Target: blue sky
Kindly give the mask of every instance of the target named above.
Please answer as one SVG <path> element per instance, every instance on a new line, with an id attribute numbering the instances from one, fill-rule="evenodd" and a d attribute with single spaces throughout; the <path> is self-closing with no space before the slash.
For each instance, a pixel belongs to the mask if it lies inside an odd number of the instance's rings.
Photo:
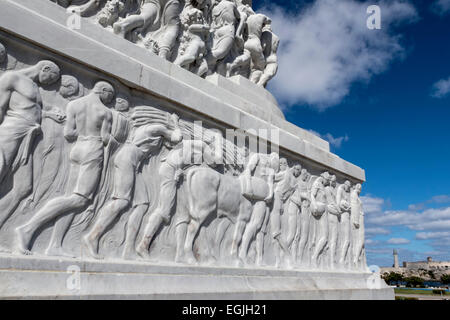
<path id="1" fill-rule="evenodd" d="M 313 0 L 309 1 L 289 0 L 253 1 L 253 6 L 273 18 L 274 32 L 279 34 L 283 44 L 279 53 L 280 71 L 269 87 L 284 109 L 287 119 L 300 127 L 314 131 L 331 142 L 333 153 L 365 169 L 367 180 L 363 187 L 366 218 L 368 263 L 384 266 L 392 264 L 392 248 L 398 249 L 401 261 L 423 260 L 430 255 L 437 260 L 450 260 L 450 30 L 450 0 L 400 1 Z M 381 9 L 381 30 L 370 30 L 366 28 L 367 6 L 377 3 Z"/>

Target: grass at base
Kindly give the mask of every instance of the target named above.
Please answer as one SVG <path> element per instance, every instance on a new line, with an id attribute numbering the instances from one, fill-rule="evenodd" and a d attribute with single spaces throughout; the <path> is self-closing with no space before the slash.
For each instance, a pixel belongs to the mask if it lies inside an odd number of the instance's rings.
<path id="1" fill-rule="evenodd" d="M 430 295 L 439 296 L 442 294 L 436 294 L 429 290 L 415 290 L 404 288 L 394 288 L 395 294 L 407 294 L 426 295 Z M 449 295 L 449 293 L 443 293 L 443 295 Z"/>

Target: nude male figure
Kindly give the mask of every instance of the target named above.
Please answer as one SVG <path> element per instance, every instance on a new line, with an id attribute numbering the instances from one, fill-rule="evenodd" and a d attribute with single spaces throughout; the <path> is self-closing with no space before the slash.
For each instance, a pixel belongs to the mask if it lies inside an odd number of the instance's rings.
<path id="1" fill-rule="evenodd" d="M 247 185 L 244 189 L 244 195 L 253 202 L 253 211 L 249 222 L 246 227 L 243 235 L 238 257 L 242 262 L 246 263 L 248 251 L 252 240 L 256 237 L 256 253 L 257 251 L 256 264 L 262 265 L 264 238 L 274 195 L 274 183 L 275 171 L 279 169 L 279 161 L 278 154 L 272 153 L 271 155 L 259 154 L 253 154 L 250 158 L 243 175 Z"/>
<path id="2" fill-rule="evenodd" d="M 227 71 L 225 63 L 221 63 L 217 66 L 218 63 L 225 59 L 232 49 L 236 36 L 241 36 L 245 21 L 241 18 L 241 14 L 238 10 L 234 1 L 230 0 L 217 0 L 212 10 L 212 23 L 211 27 L 213 32 L 213 36 L 211 48 L 207 58 L 210 73 L 214 72 L 216 68 L 218 73 L 225 76 Z"/>
<path id="3" fill-rule="evenodd" d="M 104 105 L 109 103 L 113 100 L 115 93 L 112 85 L 103 81 L 96 83 L 91 93 L 86 96 L 69 103 L 67 107 L 67 118 L 64 130 L 64 135 L 69 142 L 75 142 L 70 155 L 71 166 L 68 186 L 75 188 L 68 191 L 66 195 L 51 200 L 40 210 L 34 215 L 28 223 L 16 228 L 16 244 L 18 253 L 31 254 L 29 250 L 31 240 L 36 231 L 43 225 L 49 221 L 60 218 L 66 215 L 74 215 L 83 211 L 92 201 L 99 184 L 103 170 L 104 148 L 109 142 L 110 138 L 112 121 L 112 111 Z"/>
<path id="4" fill-rule="evenodd" d="M 329 239 L 328 243 L 330 259 L 330 268 L 334 269 L 336 261 L 337 246 L 338 236 L 338 229 L 340 221 L 340 216 L 341 214 L 340 209 L 336 201 L 336 176 L 332 175 L 329 179 L 328 184 L 325 189 L 327 202 L 327 206 L 329 229 Z"/>
<path id="5" fill-rule="evenodd" d="M 308 183 L 310 175 L 306 169 L 301 169 L 300 177 L 294 194 L 289 199 L 287 211 L 288 217 L 288 226 L 287 243 L 291 248 L 291 258 L 294 263 L 298 261 L 303 265 L 305 265 L 306 249 L 309 235 L 310 219 L 310 193 L 308 187 Z"/>
<path id="6" fill-rule="evenodd" d="M 364 213 L 362 203 L 360 197 L 361 190 L 362 188 L 361 184 L 357 184 L 352 190 L 350 194 L 351 216 L 351 225 L 353 260 L 352 259 L 353 268 L 359 269 L 363 261 L 364 253 L 364 232 Z"/>
<path id="7" fill-rule="evenodd" d="M 279 267 L 282 261 L 282 255 L 286 255 L 288 265 L 291 265 L 291 256 L 288 248 L 288 244 L 282 236 L 281 216 L 284 212 L 285 204 L 294 191 L 296 186 L 296 178 L 300 175 L 301 169 L 300 165 L 296 165 L 292 168 L 289 168 L 287 159 L 281 157 L 280 161 L 279 172 L 275 173 L 274 180 L 275 185 L 274 188 L 274 196 L 272 210 L 270 214 L 270 225 L 271 233 L 274 245 L 276 261 L 276 267 Z"/>
<path id="8" fill-rule="evenodd" d="M 311 257 L 311 263 L 313 267 L 317 267 L 319 263 L 319 258 L 324 252 L 328 243 L 328 238 L 329 234 L 328 225 L 327 198 L 325 190 L 329 180 L 329 174 L 326 172 L 319 176 L 313 184 L 311 191 L 311 212 L 313 217 L 314 239 L 314 245 L 315 245 L 313 253 Z"/>
<path id="9" fill-rule="evenodd" d="M 207 35 L 209 35 L 209 27 L 204 20 L 202 11 L 201 10 L 191 7 L 189 9 L 185 9 L 182 13 L 181 18 L 184 29 L 183 38 L 188 44 L 183 49 L 182 55 L 181 53 L 174 62 L 174 64 L 196 72 L 197 75 L 202 76 L 208 71 L 208 66 L 205 59 L 206 53 L 206 46 L 205 39 Z M 196 66 L 192 65 L 196 64 Z"/>
<path id="10" fill-rule="evenodd" d="M 278 36 L 272 32 L 271 24 L 267 24 L 261 38 L 262 47 L 263 47 L 266 64 L 265 68 L 259 78 L 257 84 L 261 86 L 266 87 L 268 83 L 276 74 L 278 70 L 278 61 L 277 52 L 279 47 L 280 41 Z"/>
<path id="11" fill-rule="evenodd" d="M 148 28 L 149 28 L 159 21 L 161 22 L 161 27 L 164 28 L 164 34 L 158 42 L 159 52 L 159 56 L 165 59 L 169 59 L 171 51 L 177 39 L 180 27 L 179 24 L 179 15 L 182 8 L 179 0 L 142 0 L 142 3 L 140 13 L 136 15 L 129 15 L 124 19 L 113 24 L 114 33 L 124 37 L 132 30 L 137 29 L 145 33 Z"/>
<path id="12" fill-rule="evenodd" d="M 350 253 L 349 254 L 350 242 L 351 225 L 350 220 L 350 195 L 351 183 L 347 180 L 344 184 L 340 185 L 337 190 L 337 196 L 336 201 L 341 211 L 341 218 L 339 228 L 340 243 L 339 258 L 339 267 L 344 268 L 349 261 Z"/>
<path id="13" fill-rule="evenodd" d="M 24 184 L 29 187 L 20 195 L 21 199 L 17 199 L 17 194 L 9 193 L 3 199 L 6 204 L 14 203 L 16 208 L 20 201 L 31 193 L 33 173 L 31 154 L 31 149 L 33 145 L 35 136 L 41 131 L 40 127 L 42 115 L 42 100 L 38 85 L 49 85 L 55 83 L 60 77 L 60 69 L 56 64 L 50 61 L 44 60 L 31 67 L 16 71 L 9 71 L 0 76 L 0 185 L 8 174 L 14 174 L 18 168 L 27 164 L 28 171 L 21 177 L 14 176 L 14 184 Z M 11 213 L 15 208 L 0 212 L 0 229 Z"/>
<path id="14" fill-rule="evenodd" d="M 251 79 L 249 79 L 255 83 L 258 83 L 260 76 L 264 70 L 266 66 L 266 61 L 261 41 L 263 30 L 267 24 L 271 24 L 271 20 L 266 16 L 262 14 L 253 14 L 255 15 L 250 15 L 247 19 L 248 38 L 243 47 L 250 52 L 251 56 L 251 64 L 252 72 Z"/>
<path id="15" fill-rule="evenodd" d="M 174 113 L 171 118 L 171 123 L 166 125 L 154 123 L 142 126 L 135 129 L 131 137 L 115 156 L 113 173 L 114 177 L 114 190 L 110 200 L 101 210 L 95 223 L 90 232 L 83 237 L 83 241 L 88 249 L 91 256 L 99 259 L 98 250 L 99 242 L 101 237 L 120 214 L 124 212 L 133 200 L 133 211 L 130 216 L 127 228 L 125 246 L 123 253 L 123 258 L 127 259 L 131 257 L 134 250 L 134 246 L 139 226 L 145 213 L 148 208 L 149 202 L 147 194 L 147 190 L 139 169 L 143 161 L 155 154 L 161 149 L 163 141 L 167 140 L 170 144 L 177 145 L 182 139 L 181 131 L 178 126 L 178 117 Z"/>

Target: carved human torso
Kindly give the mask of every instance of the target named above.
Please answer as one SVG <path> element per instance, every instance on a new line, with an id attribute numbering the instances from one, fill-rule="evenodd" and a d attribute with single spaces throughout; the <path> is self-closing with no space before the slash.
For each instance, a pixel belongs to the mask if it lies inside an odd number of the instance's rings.
<path id="1" fill-rule="evenodd" d="M 9 103 L 9 107 L 6 112 L 7 116 L 17 117 L 22 118 L 35 123 L 40 123 L 42 110 L 42 98 L 37 84 L 28 77 L 20 74 L 13 75 L 10 75 L 13 83 L 11 92 L 12 91 Z"/>
<path id="2" fill-rule="evenodd" d="M 110 110 L 106 107 L 103 104 L 97 96 L 92 94 L 85 97 L 75 101 L 69 104 L 68 108 L 75 114 L 75 118 L 77 131 L 79 136 L 92 137 L 100 137 L 103 123 L 107 117 L 112 118 L 112 114 Z"/>

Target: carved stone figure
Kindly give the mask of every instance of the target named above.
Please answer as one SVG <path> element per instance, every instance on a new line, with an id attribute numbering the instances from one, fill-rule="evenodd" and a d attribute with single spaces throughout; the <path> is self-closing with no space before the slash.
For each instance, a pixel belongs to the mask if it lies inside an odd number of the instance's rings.
<path id="1" fill-rule="evenodd" d="M 329 236 L 328 225 L 327 198 L 325 188 L 330 178 L 329 172 L 324 172 L 321 176 L 317 178 L 312 187 L 311 192 L 311 211 L 313 219 L 312 224 L 313 224 L 314 246 L 313 252 L 311 258 L 311 263 L 313 267 L 317 267 L 319 264 L 319 258 L 323 255 L 328 243 L 328 234 Z"/>
<path id="2" fill-rule="evenodd" d="M 237 34 L 240 34 L 244 24 L 244 20 L 241 19 L 241 15 L 237 8 L 237 7 L 233 0 L 217 0 L 212 10 L 212 23 L 211 27 L 213 32 L 213 37 L 209 54 L 208 53 L 207 60 L 209 68 L 209 73 L 213 73 L 217 69 L 218 73 L 225 76 L 226 74 L 226 62 L 220 63 L 226 58 L 233 46 Z"/>
<path id="3" fill-rule="evenodd" d="M 338 187 L 337 192 L 337 196 L 336 201 L 339 207 L 341 212 L 341 216 L 339 228 L 340 249 L 339 252 L 339 267 L 344 268 L 350 261 L 351 255 L 349 251 L 350 245 L 351 223 L 350 222 L 350 194 L 351 184 L 348 180 Z"/>
<path id="4" fill-rule="evenodd" d="M 152 212 L 145 229 L 143 237 L 136 249 L 137 253 L 142 257 L 149 258 L 148 250 L 156 232 L 163 223 L 169 223 L 172 215 L 176 200 L 178 185 L 182 177 L 185 170 L 194 165 L 200 165 L 204 163 L 214 166 L 222 161 L 222 154 L 218 149 L 216 153 L 213 145 L 215 141 L 188 140 L 184 140 L 180 147 L 170 151 L 165 160 L 161 165 L 159 169 L 159 173 L 161 181 L 158 206 L 154 212 Z M 193 219 L 190 224 L 191 226 L 187 233 L 185 243 L 193 243 L 193 239 L 196 235 L 199 227 Z M 177 237 L 178 241 L 183 238 L 183 234 L 186 234 L 185 229 L 185 224 L 177 222 Z M 193 257 L 189 257 L 192 261 Z"/>
<path id="5" fill-rule="evenodd" d="M 276 74 L 278 70 L 278 62 L 277 53 L 279 46 L 280 41 L 279 37 L 272 32 L 271 24 L 269 22 L 265 27 L 261 37 L 261 41 L 264 53 L 266 64 L 265 68 L 257 83 L 257 84 L 261 86 L 266 87 L 268 83 Z"/>
<path id="6" fill-rule="evenodd" d="M 118 21 L 120 14 L 123 10 L 125 8 L 125 4 L 120 0 L 108 0 L 105 5 L 99 12 L 96 17 L 98 23 L 102 26 L 106 28 L 107 27 L 112 27 L 114 23 Z"/>
<path id="7" fill-rule="evenodd" d="M 291 258 L 294 263 L 300 260 L 300 264 L 304 266 L 306 264 L 307 252 L 306 252 L 308 243 L 310 223 L 310 208 L 311 196 L 308 183 L 310 178 L 310 175 L 306 169 L 301 169 L 300 178 L 297 184 L 295 191 L 289 199 L 287 211 L 288 217 L 288 224 L 287 243 L 291 248 Z"/>
<path id="8" fill-rule="evenodd" d="M 7 52 L 5 47 L 1 42 L 0 44 L 0 65 L 1 65 L 6 61 L 7 57 Z"/>
<path id="9" fill-rule="evenodd" d="M 43 135 L 42 148 L 43 153 L 42 155 L 41 166 L 39 169 L 36 186 L 32 196 L 28 200 L 27 206 L 32 208 L 48 193 L 52 184 L 58 184 L 57 189 L 61 188 L 63 184 L 61 180 L 56 178 L 59 170 L 66 165 L 63 160 L 65 152 L 65 144 L 63 132 L 66 115 L 66 108 L 68 103 L 84 94 L 82 86 L 75 77 L 68 75 L 62 75 L 59 92 L 55 93 L 51 101 L 44 101 L 43 105 L 42 126 Z"/>
<path id="10" fill-rule="evenodd" d="M 209 35 L 209 26 L 205 24 L 202 11 L 193 7 L 186 7 L 181 14 L 181 22 L 183 26 L 183 33 L 182 42 L 179 55 L 174 62 L 174 64 L 184 67 L 196 73 L 197 75 L 202 76 L 208 71 L 208 66 L 205 58 L 207 53 L 205 39 L 206 35 Z"/>
<path id="11" fill-rule="evenodd" d="M 258 83 L 261 76 L 266 66 L 266 61 L 261 41 L 263 30 L 267 24 L 271 24 L 271 20 L 266 16 L 262 14 L 253 14 L 248 17 L 247 21 L 248 39 L 246 40 L 244 45 L 245 49 L 249 51 L 251 56 L 251 71 L 250 80 L 255 83 Z"/>
<path id="12" fill-rule="evenodd" d="M 159 50 L 159 56 L 165 59 L 169 59 L 170 55 L 179 33 L 179 15 L 182 8 L 179 0 L 143 0 L 142 3 L 139 14 L 127 16 L 124 20 L 114 23 L 113 27 L 115 33 L 125 38 L 127 34 L 137 28 L 139 29 L 139 33 L 141 33 L 145 36 L 149 29 L 157 23 L 161 23 L 160 32 L 157 42 Z"/>
<path id="13" fill-rule="evenodd" d="M 98 254 L 98 245 L 100 238 L 120 214 L 129 206 L 132 200 L 133 213 L 131 213 L 123 257 L 130 258 L 134 248 L 134 244 L 137 234 L 133 229 L 137 229 L 141 222 L 143 214 L 147 211 L 149 202 L 146 185 L 139 171 L 142 161 L 146 159 L 160 150 L 164 139 L 175 145 L 182 140 L 181 130 L 178 127 L 178 116 L 172 115 L 171 123 L 162 124 L 156 123 L 150 124 L 135 128 L 130 139 L 119 151 L 114 160 L 114 190 L 110 201 L 102 208 L 94 225 L 89 233 L 84 237 L 84 241 L 91 255 L 97 258 L 102 258 Z"/>
<path id="14" fill-rule="evenodd" d="M 44 106 L 42 123 L 43 139 L 41 143 L 42 147 L 42 153 L 34 190 L 32 195 L 27 201 L 23 210 L 34 208 L 39 203 L 49 199 L 57 195 L 61 195 L 68 180 L 68 170 L 69 165 L 67 155 L 68 150 L 64 135 L 64 124 L 67 104 L 83 95 L 85 90 L 75 77 L 68 75 L 61 76 L 61 84 L 59 92 L 55 93 L 50 102 L 44 102 Z M 72 220 L 70 215 L 58 220 L 53 229 L 52 236 L 46 251 L 46 255 L 62 255 L 66 254 L 62 250 L 62 242 L 66 231 Z"/>
<path id="15" fill-rule="evenodd" d="M 274 184 L 275 172 L 279 170 L 279 161 L 278 154 L 272 153 L 271 155 L 257 154 L 253 154 L 250 158 L 243 175 L 242 181 L 244 185 L 244 195 L 253 202 L 253 211 L 250 220 L 245 229 L 239 251 L 239 257 L 242 262 L 247 263 L 247 255 L 251 241 L 256 237 L 256 264 L 261 265 L 263 261 L 264 236 L 266 232 L 268 222 L 272 203 L 274 195 Z"/>
<path id="16" fill-rule="evenodd" d="M 329 225 L 329 235 L 328 244 L 330 263 L 330 268 L 334 269 L 336 262 L 337 245 L 338 239 L 338 230 L 340 219 L 341 212 L 336 200 L 337 197 L 336 192 L 336 176 L 332 174 L 329 178 L 328 184 L 325 189 L 326 193 L 327 203 L 328 221 Z"/>
<path id="17" fill-rule="evenodd" d="M 8 175 L 13 177 L 13 186 L 18 186 L 18 189 L 8 190 L 2 190 L 1 202 L 8 207 L 0 212 L 0 228 L 22 200 L 30 194 L 33 183 L 33 172 L 32 149 L 36 136 L 40 131 L 40 127 L 42 116 L 42 98 L 38 85 L 49 85 L 54 83 L 60 78 L 60 69 L 56 64 L 50 61 L 44 60 L 31 67 L 15 71 L 9 71 L 0 76 L 0 185 L 5 186 L 4 181 Z M 20 177 L 15 174 L 21 167 L 25 167 Z"/>
<path id="18" fill-rule="evenodd" d="M 265 15 L 255 13 L 248 1 L 234 0 L 78 0 L 51 0 L 88 19 L 95 21 L 103 27 L 111 30 L 118 35 L 146 48 L 151 52 L 182 67 L 202 77 L 216 73 L 228 77 L 239 75 L 250 79 L 256 84 L 265 87 L 270 79 L 274 77 L 278 69 L 277 54 L 280 39 L 272 32 L 270 19 Z"/>
<path id="19" fill-rule="evenodd" d="M 279 267 L 281 262 L 281 254 L 284 253 L 290 265 L 290 254 L 287 243 L 282 235 L 281 215 L 283 214 L 285 205 L 286 202 L 295 190 L 296 183 L 296 179 L 299 175 L 301 171 L 301 166 L 297 165 L 290 169 L 286 158 L 281 158 L 280 161 L 279 171 L 275 173 L 274 180 L 274 196 L 272 210 L 270 214 L 270 227 L 275 249 L 276 267 Z"/>
<path id="20" fill-rule="evenodd" d="M 361 184 L 357 184 L 352 190 L 350 195 L 351 215 L 352 234 L 353 262 L 353 268 L 360 268 L 363 263 L 364 251 L 364 213 L 362 203 L 360 198 L 361 188 L 362 190 Z"/>
<path id="21" fill-rule="evenodd" d="M 79 13 L 81 17 L 86 17 L 95 14 L 95 13 L 101 6 L 103 4 L 107 1 L 105 0 L 79 0 L 81 1 L 73 0 L 57 0 L 62 6 L 67 7 L 73 12 Z"/>
<path id="22" fill-rule="evenodd" d="M 105 105 L 113 100 L 115 92 L 113 86 L 106 82 L 101 81 L 96 83 L 91 93 L 86 96 L 69 103 L 67 107 L 67 116 L 64 135 L 69 142 L 75 141 L 70 156 L 71 166 L 68 186 L 75 188 L 67 191 L 67 196 L 58 197 L 51 200 L 30 219 L 30 221 L 16 229 L 16 247 L 18 252 L 25 254 L 32 254 L 29 250 L 30 242 L 35 232 L 44 224 L 65 215 L 73 215 L 84 210 L 92 201 L 101 179 L 104 156 L 104 147 L 109 143 L 112 123 L 112 113 Z"/>

